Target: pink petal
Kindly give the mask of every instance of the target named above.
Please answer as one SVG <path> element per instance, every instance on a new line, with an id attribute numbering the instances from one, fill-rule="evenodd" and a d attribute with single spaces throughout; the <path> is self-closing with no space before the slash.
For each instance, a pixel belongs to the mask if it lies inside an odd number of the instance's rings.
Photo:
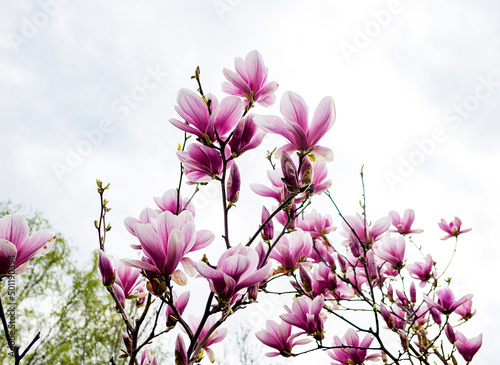
<path id="1" fill-rule="evenodd" d="M 135 259 L 121 259 L 120 261 L 125 265 L 129 266 L 134 267 L 148 271 L 154 272 L 160 274 L 161 274 L 160 270 L 155 266 L 144 261 Z"/>
<path id="2" fill-rule="evenodd" d="M 281 98 L 280 111 L 284 115 L 286 120 L 292 124 L 297 125 L 305 134 L 308 129 L 308 108 L 303 98 L 297 94 L 291 91 L 287 91 Z"/>
<path id="3" fill-rule="evenodd" d="M 19 249 L 24 243 L 28 237 L 29 233 L 29 228 L 25 218 L 19 215 L 15 214 L 10 214 L 0 219 L 0 238 L 3 238 L 11 242 Z"/>
<path id="4" fill-rule="evenodd" d="M 316 144 L 331 128 L 335 121 L 335 109 L 332 97 L 325 97 L 319 104 L 315 111 L 311 124 L 308 131 L 308 141 L 311 146 Z"/>
<path id="5" fill-rule="evenodd" d="M 16 266 L 20 266 L 20 265 L 34 257 L 38 254 L 42 254 L 46 252 L 53 246 L 55 239 L 55 233 L 51 230 L 47 229 L 43 229 L 36 232 L 28 238 L 25 242 L 21 247 L 17 247 L 18 251 L 18 255 L 16 261 Z M 40 248 L 43 250 L 39 252 Z"/>
<path id="6" fill-rule="evenodd" d="M 253 120 L 256 124 L 263 130 L 269 133 L 273 133 L 278 134 L 288 139 L 291 143 L 295 143 L 294 135 L 287 129 L 284 121 L 280 118 L 276 116 L 268 115 L 256 115 Z"/>
<path id="7" fill-rule="evenodd" d="M 0 274 L 7 274 L 9 271 L 14 269 L 17 253 L 17 248 L 13 243 L 9 241 L 4 239 L 0 239 Z"/>

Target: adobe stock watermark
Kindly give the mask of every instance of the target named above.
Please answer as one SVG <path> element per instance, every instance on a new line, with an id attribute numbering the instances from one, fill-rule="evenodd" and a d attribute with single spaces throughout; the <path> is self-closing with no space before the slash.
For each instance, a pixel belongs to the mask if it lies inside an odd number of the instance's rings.
<path id="1" fill-rule="evenodd" d="M 42 0 L 37 3 L 41 9 L 37 11 L 30 17 L 23 16 L 21 19 L 21 27 L 19 33 L 11 32 L 7 33 L 7 38 L 11 48 L 15 53 L 19 53 L 20 49 L 20 46 L 25 45 L 32 39 L 36 37 L 40 32 L 44 28 L 49 24 L 50 20 L 58 15 L 62 6 L 67 4 L 72 0 Z"/>
<path id="2" fill-rule="evenodd" d="M 221 20 L 224 20 L 226 12 L 231 12 L 244 1 L 242 0 L 213 0 L 213 4 L 214 8 L 218 15 Z"/>
<path id="3" fill-rule="evenodd" d="M 414 140 L 414 147 L 406 156 L 398 155 L 398 168 L 394 171 L 385 171 L 384 177 L 391 190 L 395 191 L 397 185 L 401 184 L 414 173 L 417 167 L 422 165 L 436 150 L 438 145 L 444 143 L 448 138 L 448 134 L 446 130 L 438 127 L 432 130 L 429 138 L 419 139 Z M 489 74 L 487 78 L 483 77 L 479 77 L 473 93 L 465 97 L 462 101 L 455 104 L 444 112 L 444 120 L 452 130 L 457 130 L 462 126 L 464 121 L 470 118 L 481 106 L 481 102 L 490 98 L 497 90 L 500 85 L 500 81 L 494 81 L 494 74 Z"/>
<path id="4" fill-rule="evenodd" d="M 354 35 L 351 43 L 343 41 L 339 44 L 341 51 L 348 63 L 350 63 L 354 55 L 358 55 L 367 47 L 371 44 L 373 39 L 380 35 L 384 29 L 390 25 L 394 16 L 400 14 L 404 9 L 400 0 L 390 0 L 387 4 L 386 9 L 378 10 L 379 11 L 373 10 L 370 12 L 371 18 L 363 27 L 354 27 Z M 413 0 L 407 0 L 411 2 Z"/>
<path id="5" fill-rule="evenodd" d="M 64 176 L 80 165 L 85 157 L 89 156 L 93 152 L 95 148 L 103 143 L 105 136 L 111 133 L 115 130 L 116 126 L 115 122 L 109 118 L 103 118 L 99 122 L 97 127 L 90 130 L 82 130 L 83 138 L 72 146 L 66 146 L 66 154 L 63 161 L 54 161 L 51 165 L 52 169 L 59 181 L 62 181 Z M 118 114 L 118 119 L 123 120 L 127 118 L 131 113 L 135 109 L 144 101 L 152 91 L 159 87 L 168 74 L 160 69 L 159 65 L 156 65 L 154 69 L 150 66 L 146 67 L 146 72 L 142 79 L 141 83 L 133 87 L 129 92 L 124 94 L 112 101 L 110 108 L 112 112 Z"/>
<path id="6" fill-rule="evenodd" d="M 8 255 L 8 275 L 6 276 L 7 280 L 7 297 L 6 295 L 7 302 L 5 303 L 7 308 L 5 312 L 6 316 L 6 320 L 11 343 L 8 346 L 10 351 L 8 353 L 9 356 L 14 356 L 12 349 L 14 349 L 16 345 L 15 340 L 17 332 L 16 325 L 16 309 L 17 305 L 16 294 L 16 288 L 15 267 L 16 255 Z"/>

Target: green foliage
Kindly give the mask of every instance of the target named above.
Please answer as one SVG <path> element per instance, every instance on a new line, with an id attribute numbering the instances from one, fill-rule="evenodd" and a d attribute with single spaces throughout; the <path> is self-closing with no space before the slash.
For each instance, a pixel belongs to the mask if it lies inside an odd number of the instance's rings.
<path id="1" fill-rule="evenodd" d="M 119 317 L 115 316 L 114 305 L 111 298 L 103 288 L 98 272 L 96 253 L 92 263 L 83 268 L 78 267 L 71 257 L 73 249 L 64 237 L 58 235 L 53 249 L 44 256 L 31 261 L 31 268 L 16 276 L 16 300 L 18 304 L 16 316 L 17 335 L 16 340 L 23 350 L 40 330 L 41 337 L 22 361 L 24 365 L 42 365 L 103 364 L 112 356 L 116 359 L 121 345 L 121 335 L 123 325 Z M 19 205 L 15 206 L 10 202 L 0 202 L 0 217 L 13 213 L 21 214 L 27 219 L 32 234 L 37 230 L 51 227 L 39 212 Z M 7 353 L 7 343 L 3 334 L 0 338 L 0 363 L 7 364 L 13 360 Z M 5 298 L 5 285 L 1 285 L 0 292 Z M 124 363 L 115 359 L 116 365 Z"/>

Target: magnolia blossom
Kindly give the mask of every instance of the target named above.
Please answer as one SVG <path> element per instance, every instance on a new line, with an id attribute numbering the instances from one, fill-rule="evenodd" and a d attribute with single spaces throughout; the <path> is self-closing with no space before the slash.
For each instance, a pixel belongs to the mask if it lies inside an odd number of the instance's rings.
<path id="1" fill-rule="evenodd" d="M 142 290 L 144 286 L 144 278 L 142 277 L 138 268 L 135 268 L 122 264 L 119 260 L 116 264 L 116 276 L 114 286 L 114 288 L 119 287 L 123 292 L 125 299 L 137 298 L 146 296 L 146 292 Z"/>
<path id="2" fill-rule="evenodd" d="M 300 265 L 300 275 L 302 283 L 302 288 L 309 293 L 315 298 L 322 294 L 327 299 L 349 299 L 354 297 L 354 290 L 349 285 L 338 279 L 330 267 L 327 266 L 324 262 L 320 262 L 315 268 L 315 270 L 309 273 L 303 264 Z"/>
<path id="3" fill-rule="evenodd" d="M 213 351 L 210 347 L 212 345 L 222 341 L 227 335 L 227 328 L 217 328 L 212 332 L 203 345 L 202 349 L 203 348 L 209 357 L 210 361 L 213 363 L 215 360 L 215 355 Z M 197 341 L 202 341 L 211 328 L 216 324 L 215 316 L 209 316 L 199 334 Z M 196 333 L 200 324 L 200 319 L 190 315 L 188 318 L 187 322 L 192 332 L 192 333 Z M 185 331 L 183 327 L 181 327 L 183 331 Z"/>
<path id="4" fill-rule="evenodd" d="M 141 260 L 131 259 L 121 259 L 127 265 L 139 268 L 158 276 L 163 276 L 168 277 L 175 273 L 179 263 L 188 252 L 198 250 L 207 246 L 213 241 L 214 235 L 210 231 L 204 230 L 196 231 L 195 228 L 192 214 L 188 211 L 183 211 L 179 215 L 175 215 L 169 211 L 165 211 L 158 216 L 156 230 L 149 225 L 137 223 L 134 228 L 145 256 Z"/>
<path id="5" fill-rule="evenodd" d="M 396 238 L 386 237 L 382 239 L 380 244 L 377 244 L 374 248 L 376 255 L 383 260 L 389 263 L 395 271 L 399 271 L 404 265 L 405 257 L 404 259 L 405 251 L 405 242 L 404 237 L 401 236 Z"/>
<path id="6" fill-rule="evenodd" d="M 285 308 L 288 313 L 281 315 L 280 318 L 291 325 L 302 329 L 308 334 L 312 335 L 316 340 L 321 341 L 324 337 L 323 333 L 324 321 L 327 316 L 321 313 L 324 303 L 324 298 L 322 294 L 312 299 L 305 296 L 300 297 L 294 300 L 291 310 L 287 305 Z"/>
<path id="7" fill-rule="evenodd" d="M 257 147 L 261 144 L 263 139 L 265 135 L 265 132 L 259 129 L 252 119 L 256 116 L 254 114 L 250 114 L 246 117 L 241 119 L 238 123 L 233 131 L 233 134 L 229 142 L 229 146 L 232 154 L 235 157 L 237 157 L 249 150 L 253 149 Z"/>
<path id="8" fill-rule="evenodd" d="M 190 182 L 207 182 L 221 175 L 223 171 L 223 163 L 220 152 L 213 148 L 204 145 L 200 143 L 193 143 L 188 146 L 185 151 L 177 151 L 177 155 L 179 159 L 184 165 L 186 176 Z M 228 153 L 230 152 L 226 149 Z"/>
<path id="9" fill-rule="evenodd" d="M 470 362 L 474 356 L 480 348 L 482 344 L 482 334 L 476 337 L 468 339 L 463 334 L 456 330 L 456 338 L 455 345 L 459 353 L 461 354 L 465 361 Z"/>
<path id="10" fill-rule="evenodd" d="M 139 219 L 132 217 L 128 217 L 124 219 L 124 224 L 128 232 L 133 235 L 137 237 L 134 226 L 138 223 L 143 224 L 150 225 L 151 228 L 155 229 L 156 225 L 156 221 L 158 216 L 158 214 L 154 209 L 150 208 L 144 208 L 140 214 Z M 135 249 L 141 249 L 141 247 L 136 245 L 131 246 Z"/>
<path id="11" fill-rule="evenodd" d="M 466 320 L 470 319 L 471 317 L 475 315 L 476 311 L 477 310 L 472 310 L 472 299 L 468 299 L 454 311 L 456 313 L 461 316 L 461 319 Z"/>
<path id="12" fill-rule="evenodd" d="M 189 291 L 182 293 L 179 297 L 174 291 L 172 300 L 173 305 L 180 315 L 182 315 L 189 301 L 190 296 L 190 292 Z M 179 318 L 178 318 L 171 306 L 170 303 L 166 310 L 167 328 L 174 327 Z"/>
<path id="13" fill-rule="evenodd" d="M 223 91 L 230 94 L 245 97 L 245 105 L 251 101 L 257 102 L 263 106 L 269 106 L 275 103 L 275 96 L 273 93 L 278 89 L 278 84 L 274 81 L 267 83 L 268 70 L 265 66 L 262 57 L 258 51 L 254 50 L 247 54 L 244 60 L 238 56 L 235 60 L 235 64 L 236 72 L 230 70 L 225 67 L 223 71 L 224 75 L 229 82 L 225 82 L 221 85 Z"/>
<path id="14" fill-rule="evenodd" d="M 424 231 L 421 229 L 412 229 L 411 227 L 415 218 L 415 214 L 413 209 L 406 209 L 402 218 L 396 211 L 390 211 L 389 215 L 392 221 L 392 223 L 396 230 L 391 230 L 391 232 L 398 232 L 404 235 L 414 233 L 420 233 Z"/>
<path id="15" fill-rule="evenodd" d="M 211 101 L 210 107 L 211 111 L 209 112 L 207 104 L 199 95 L 188 89 L 181 89 L 178 94 L 177 101 L 179 105 L 176 109 L 178 113 L 187 123 L 182 122 L 176 119 L 169 120 L 174 126 L 186 132 L 196 135 L 202 143 L 210 144 L 217 140 L 217 135 L 221 138 L 231 131 L 240 119 L 243 112 L 243 103 L 239 98 L 231 96 L 223 99 L 219 104 L 216 98 L 212 96 L 208 97 Z"/>
<path id="16" fill-rule="evenodd" d="M 328 352 L 329 356 L 337 362 L 331 364 L 338 365 L 361 365 L 366 361 L 378 359 L 379 355 L 377 354 L 372 354 L 367 356 L 367 349 L 371 344 L 374 338 L 368 333 L 360 343 L 358 335 L 351 327 L 345 334 L 341 340 L 338 336 L 334 336 L 334 346 L 340 346 L 338 347 L 346 346 L 346 348 L 337 348 Z"/>
<path id="17" fill-rule="evenodd" d="M 277 244 L 269 256 L 269 257 L 278 261 L 281 265 L 283 271 L 294 271 L 298 266 L 299 262 L 306 260 L 312 252 L 313 246 L 311 237 L 300 230 L 300 229 L 282 237 Z"/>
<path id="18" fill-rule="evenodd" d="M 434 261 L 433 261 L 431 256 L 428 254 L 425 258 L 425 262 L 417 262 L 414 264 L 410 264 L 406 266 L 406 268 L 412 277 L 420 280 L 420 287 L 424 287 L 431 278 L 435 277 L 435 273 L 433 270 Z"/>
<path id="19" fill-rule="evenodd" d="M 200 275 L 208 279 L 212 292 L 216 293 L 221 301 L 229 301 L 241 290 L 255 285 L 267 277 L 271 268 L 271 262 L 259 269 L 260 261 L 258 253 L 252 248 L 240 244 L 229 249 L 221 255 L 218 261 L 216 269 L 213 269 L 204 262 L 194 264 Z"/>
<path id="20" fill-rule="evenodd" d="M 307 344 L 312 340 L 308 339 L 302 339 L 295 341 L 293 340 L 305 332 L 300 332 L 292 335 L 292 326 L 288 323 L 284 321 L 279 325 L 275 322 L 269 319 L 266 323 L 266 330 L 263 330 L 256 333 L 256 337 L 264 344 L 279 351 L 266 353 L 265 355 L 269 357 L 279 356 L 290 357 L 292 354 L 292 348 L 297 345 Z"/>
<path id="21" fill-rule="evenodd" d="M 153 198 L 155 202 L 161 211 L 169 211 L 174 214 L 178 214 L 184 210 L 187 210 L 191 212 L 194 217 L 195 215 L 195 209 L 193 204 L 189 204 L 189 200 L 179 195 L 178 194 L 176 189 L 170 189 L 165 192 L 161 197 L 155 197 Z"/>
<path id="22" fill-rule="evenodd" d="M 342 235 L 349 238 L 343 243 L 348 243 L 352 246 L 352 241 L 360 242 L 359 241 L 367 247 L 369 247 L 380 238 L 380 236 L 388 230 L 391 224 L 391 221 L 389 217 L 384 217 L 379 219 L 372 225 L 367 225 L 365 231 L 365 219 L 358 213 L 354 216 L 346 216 L 345 218 L 354 231 L 353 233 L 351 229 L 344 221 Z"/>
<path id="23" fill-rule="evenodd" d="M 435 308 L 444 314 L 449 314 L 453 312 L 460 306 L 468 300 L 472 298 L 472 294 L 467 295 L 456 301 L 451 289 L 447 287 L 441 289 L 436 291 L 436 295 L 438 298 L 437 302 L 435 301 L 425 294 L 424 293 L 424 298 L 428 305 Z"/>
<path id="24" fill-rule="evenodd" d="M 140 365 L 158 365 L 158 363 L 155 356 L 152 356 L 149 348 L 146 348 L 143 352 L 142 354 L 141 361 Z"/>
<path id="25" fill-rule="evenodd" d="M 471 231 L 471 228 L 462 230 L 461 229 L 462 222 L 459 218 L 455 217 L 453 221 L 448 224 L 443 218 L 440 223 L 438 223 L 439 226 L 447 235 L 440 239 L 445 240 L 452 237 L 458 237 L 458 235 Z"/>
<path id="26" fill-rule="evenodd" d="M 310 125 L 308 121 L 308 108 L 304 100 L 294 92 L 288 91 L 282 96 L 280 108 L 281 112 L 284 116 L 284 120 L 279 117 L 270 115 L 264 116 L 258 116 L 254 118 L 257 125 L 267 132 L 281 135 L 290 142 L 276 151 L 276 156 L 280 157 L 283 152 L 291 153 L 298 150 L 301 154 L 307 154 L 311 153 L 318 158 L 327 161 L 333 161 L 333 151 L 329 148 L 316 145 L 322 137 L 330 130 L 335 121 L 335 109 L 332 97 L 326 97 L 318 104 Z"/>
<path id="27" fill-rule="evenodd" d="M 29 227 L 24 217 L 14 214 L 9 214 L 0 219 L 0 277 L 9 274 L 20 273 L 28 268 L 30 259 L 41 256 L 50 251 L 54 244 L 56 239 L 54 231 L 47 229 L 42 229 L 29 236 Z"/>

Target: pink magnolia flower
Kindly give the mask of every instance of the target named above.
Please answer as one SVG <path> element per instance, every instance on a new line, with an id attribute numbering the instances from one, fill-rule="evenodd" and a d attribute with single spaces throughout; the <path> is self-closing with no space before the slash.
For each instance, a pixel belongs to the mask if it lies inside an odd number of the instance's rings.
<path id="1" fill-rule="evenodd" d="M 324 303 L 324 298 L 322 294 L 312 299 L 305 296 L 300 297 L 294 300 L 291 309 L 287 306 L 284 307 L 288 313 L 281 315 L 280 318 L 291 325 L 302 329 L 308 334 L 312 335 L 316 340 L 321 341 L 324 337 L 324 321 L 327 316 L 321 313 Z"/>
<path id="2" fill-rule="evenodd" d="M 184 165 L 186 176 L 190 182 L 208 182 L 222 174 L 223 166 L 223 162 L 219 151 L 215 149 L 199 143 L 194 143 L 189 145 L 185 151 L 177 151 L 177 155 L 179 159 Z M 226 149 L 226 154 L 230 152 Z M 229 162 L 228 167 L 231 166 Z"/>
<path id="3" fill-rule="evenodd" d="M 9 214 L 0 219 L 0 276 L 22 272 L 28 268 L 30 259 L 41 256 L 50 251 L 56 241 L 55 233 L 49 229 L 42 229 L 29 236 L 29 227 L 24 217 L 14 214 Z"/>
<path id="4" fill-rule="evenodd" d="M 253 286 L 260 282 L 267 277 L 271 268 L 271 262 L 259 269 L 259 254 L 252 248 L 241 244 L 231 248 L 223 253 L 219 258 L 216 269 L 213 269 L 204 262 L 194 264 L 200 275 L 208 279 L 212 292 L 216 293 L 220 300 L 229 302 L 240 290 Z"/>
<path id="5" fill-rule="evenodd" d="M 233 134 L 228 144 L 230 148 L 231 152 L 234 157 L 238 157 L 247 151 L 253 149 L 257 147 L 261 144 L 263 139 L 265 135 L 265 132 L 259 129 L 252 119 L 256 116 L 253 114 L 251 114 L 246 117 L 241 119 L 238 123 L 233 131 Z"/>
<path id="6" fill-rule="evenodd" d="M 279 356 L 290 357 L 292 354 L 293 347 L 297 345 L 307 344 L 312 340 L 308 339 L 303 339 L 295 341 L 293 340 L 305 332 L 300 332 L 292 335 L 292 326 L 288 323 L 284 321 L 279 325 L 275 322 L 269 319 L 266 323 L 266 330 L 263 330 L 256 333 L 256 337 L 267 346 L 274 348 L 279 351 L 266 353 L 265 355 L 269 357 Z"/>
<path id="7" fill-rule="evenodd" d="M 400 216 L 396 211 L 390 211 L 389 215 L 392 221 L 393 226 L 395 226 L 396 230 L 391 230 L 391 232 L 398 232 L 404 235 L 414 233 L 419 233 L 423 232 L 423 229 L 412 229 L 411 227 L 415 218 L 415 214 L 413 209 L 406 209 L 402 218 Z"/>
<path id="8" fill-rule="evenodd" d="M 210 231 L 204 230 L 196 231 L 192 214 L 188 211 L 183 211 L 179 215 L 175 215 L 169 211 L 165 211 L 158 216 L 156 230 L 149 225 L 143 224 L 135 224 L 134 228 L 141 245 L 144 255 L 143 260 L 129 259 L 121 259 L 124 264 L 142 269 L 160 276 L 168 277 L 175 273 L 179 263 L 188 252 L 194 251 L 208 246 L 214 240 L 214 235 Z"/>
<path id="9" fill-rule="evenodd" d="M 395 271 L 399 271 L 403 268 L 405 259 L 404 257 L 405 253 L 405 242 L 404 237 L 401 236 L 396 238 L 386 237 L 382 239 L 380 244 L 377 244 L 374 248 L 376 255 L 383 260 L 389 263 Z"/>
<path id="10" fill-rule="evenodd" d="M 312 238 L 300 229 L 282 237 L 269 256 L 269 257 L 278 261 L 281 265 L 283 271 L 294 271 L 298 266 L 299 262 L 304 261 L 308 258 L 312 251 L 313 247 Z"/>
<path id="11" fill-rule="evenodd" d="M 173 305 L 180 315 L 182 315 L 189 301 L 190 296 L 190 292 L 188 291 L 183 293 L 179 296 L 173 291 Z M 174 327 L 176 323 L 179 319 L 170 305 L 166 308 L 167 328 Z"/>
<path id="12" fill-rule="evenodd" d="M 259 51 L 253 50 L 246 55 L 245 60 L 239 57 L 235 58 L 235 64 L 236 72 L 230 70 L 225 67 L 223 71 L 224 75 L 229 82 L 225 82 L 221 85 L 223 91 L 232 95 L 242 96 L 246 98 L 245 104 L 249 103 L 250 98 L 254 101 L 266 107 L 275 103 L 275 96 L 273 93 L 278 89 L 278 84 L 274 81 L 267 83 L 268 70 L 265 66 Z"/>
<path id="13" fill-rule="evenodd" d="M 480 348 L 482 344 L 482 334 L 476 337 L 468 339 L 461 333 L 458 331 L 456 331 L 456 342 L 454 343 L 459 353 L 461 354 L 465 361 L 470 362 L 474 356 Z"/>
<path id="14" fill-rule="evenodd" d="M 178 197 L 177 191 L 174 189 L 170 189 L 165 192 L 161 197 L 155 197 L 153 198 L 155 202 L 161 211 L 169 211 L 174 214 L 180 213 L 184 210 L 189 210 L 192 214 L 194 218 L 195 215 L 195 209 L 193 204 L 188 204 L 189 200 L 179 195 L 179 202 L 177 201 Z M 177 206 L 179 203 L 179 209 Z"/>
<path id="15" fill-rule="evenodd" d="M 256 116 L 254 119 L 255 123 L 265 131 L 271 133 L 279 134 L 287 139 L 290 142 L 276 151 L 276 156 L 280 157 L 283 152 L 291 153 L 298 150 L 301 154 L 313 153 L 317 158 L 327 161 L 333 160 L 333 153 L 331 149 L 316 145 L 319 141 L 331 128 L 335 121 L 335 109 L 332 97 L 326 97 L 321 101 L 316 109 L 310 126 L 308 120 L 308 108 L 304 100 L 298 95 L 288 90 L 283 96 L 281 100 L 280 110 L 284 117 L 284 120 L 276 116 Z"/>
<path id="16" fill-rule="evenodd" d="M 155 356 L 151 355 L 151 352 L 149 348 L 146 348 L 143 352 L 142 354 L 141 361 L 140 365 L 158 365 L 158 363 Z"/>
<path id="17" fill-rule="evenodd" d="M 303 288 L 314 297 L 317 297 L 322 294 L 326 299 L 349 299 L 354 297 L 354 290 L 348 285 L 342 281 L 337 279 L 337 277 L 332 269 L 323 262 L 320 262 L 315 268 L 314 272 L 308 273 L 303 264 L 300 265 L 300 274 Z M 305 289 L 306 285 L 310 287 L 310 290 Z"/>
<path id="18" fill-rule="evenodd" d="M 462 230 L 461 229 L 462 222 L 459 218 L 455 217 L 453 221 L 448 224 L 443 218 L 440 223 L 438 223 L 439 226 L 447 235 L 442 238 L 441 239 L 441 240 L 445 240 L 452 237 L 458 237 L 458 235 L 471 231 L 471 228 Z"/>
<path id="19" fill-rule="evenodd" d="M 424 287 L 431 278 L 435 277 L 435 273 L 433 270 L 434 261 L 433 261 L 431 256 L 428 254 L 425 258 L 425 262 L 417 262 L 414 264 L 410 264 L 406 266 L 406 268 L 412 277 L 420 280 L 420 287 Z"/>
<path id="20" fill-rule="evenodd" d="M 460 315 L 463 320 L 467 320 L 474 316 L 476 312 L 476 310 L 472 311 L 472 301 L 471 299 L 467 299 L 463 304 L 458 307 L 455 311 L 458 315 Z"/>
<path id="21" fill-rule="evenodd" d="M 213 351 L 210 347 L 212 345 L 221 342 L 227 335 L 227 328 L 218 328 L 212 332 L 203 345 L 203 348 L 209 357 L 210 361 L 213 363 L 215 360 L 215 355 Z M 215 316 L 210 316 L 206 321 L 201 331 L 197 341 L 202 341 L 205 337 L 209 331 L 216 323 Z M 196 333 L 200 324 L 200 319 L 190 315 L 187 322 L 192 332 Z M 184 331 L 183 327 L 180 328 Z"/>
<path id="22" fill-rule="evenodd" d="M 424 298 L 428 305 L 435 308 L 444 314 L 449 314 L 453 312 L 460 306 L 465 303 L 465 301 L 472 298 L 472 294 L 467 295 L 456 301 L 451 289 L 447 287 L 436 291 L 436 294 L 438 298 L 437 302 L 435 301 L 425 294 L 424 293 Z"/>
<path id="23" fill-rule="evenodd" d="M 148 294 L 142 290 L 144 282 L 144 278 L 142 277 L 139 269 L 124 265 L 119 260 L 116 264 L 116 272 L 115 285 L 119 286 L 123 291 L 125 298 L 130 299 L 134 298 L 143 297 Z"/>
<path id="24" fill-rule="evenodd" d="M 367 349 L 371 344 L 374 338 L 368 333 L 360 343 L 358 335 L 351 327 L 345 334 L 341 340 L 338 336 L 334 336 L 334 346 L 340 346 L 338 347 L 346 346 L 346 348 L 338 348 L 334 349 L 328 353 L 331 358 L 338 362 L 333 365 L 361 365 L 366 361 L 378 359 L 379 355 L 377 354 L 372 354 L 367 356 Z"/>
<path id="25" fill-rule="evenodd" d="M 137 235 L 134 228 L 137 223 L 149 225 L 155 230 L 156 225 L 156 221 L 158 216 L 157 212 L 151 208 L 144 208 L 140 214 L 139 219 L 132 217 L 128 217 L 124 219 L 124 224 L 128 232 L 133 235 L 137 237 Z M 135 249 L 140 249 L 140 246 L 135 245 L 131 246 Z"/>
<path id="26" fill-rule="evenodd" d="M 174 126 L 186 132 L 196 135 L 202 143 L 210 144 L 217 140 L 217 133 L 221 139 L 233 129 L 240 119 L 243 112 L 243 103 L 239 98 L 231 96 L 223 99 L 219 104 L 216 98 L 212 96 L 206 96 L 211 99 L 210 114 L 208 109 L 207 104 L 199 95 L 188 89 L 181 89 L 178 94 L 177 101 L 179 105 L 176 109 L 177 113 L 188 123 L 185 123 L 173 118 L 169 120 Z"/>
<path id="27" fill-rule="evenodd" d="M 380 308 L 380 312 L 387 325 L 389 329 L 394 330 L 405 330 L 405 318 L 406 314 L 404 310 L 400 306 L 396 304 L 390 310 L 381 302 Z"/>
<path id="28" fill-rule="evenodd" d="M 282 174 L 281 169 L 277 168 L 276 170 L 268 170 L 267 173 L 268 179 L 270 180 L 272 187 L 257 183 L 249 184 L 252 191 L 261 196 L 274 198 L 277 202 L 281 203 L 286 200 L 289 195 L 289 193 L 285 186 L 284 182 L 281 179 L 283 175 Z"/>
<path id="29" fill-rule="evenodd" d="M 347 243 L 354 240 L 358 242 L 358 238 L 365 247 L 369 248 L 375 242 L 379 239 L 381 235 L 387 231 L 390 227 L 391 221 L 389 217 L 384 217 L 379 219 L 372 225 L 368 225 L 365 233 L 365 223 L 363 217 L 358 213 L 356 213 L 356 216 L 346 216 L 345 218 L 356 234 L 355 236 L 348 225 L 344 222 L 342 235 L 349 238 L 345 243 Z"/>

